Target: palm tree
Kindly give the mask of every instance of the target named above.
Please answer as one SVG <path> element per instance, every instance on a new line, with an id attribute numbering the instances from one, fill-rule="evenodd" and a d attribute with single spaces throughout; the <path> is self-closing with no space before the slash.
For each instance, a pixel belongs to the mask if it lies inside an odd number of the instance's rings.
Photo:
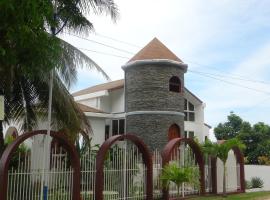
<path id="1" fill-rule="evenodd" d="M 219 158 L 222 161 L 223 165 L 223 196 L 226 196 L 226 170 L 227 172 L 226 164 L 228 157 L 228 155 L 229 151 L 236 147 L 237 147 L 240 149 L 244 149 L 245 147 L 245 146 L 242 142 L 235 138 L 220 142 L 222 143 L 213 143 L 209 140 L 206 140 L 203 146 L 202 147 L 203 152 L 208 155 Z"/>
<path id="2" fill-rule="evenodd" d="M 53 0 L 49 1 L 35 1 L 31 3 L 12 1 L 6 1 L 2 4 L 0 18 L 3 29 L 0 28 L 0 88 L 5 96 L 5 121 L 8 123 L 12 121 L 22 121 L 25 130 L 30 130 L 37 124 L 38 120 L 47 115 L 49 83 L 50 69 L 55 71 L 53 78 L 53 100 L 52 104 L 53 122 L 57 123 L 58 127 L 68 129 L 72 136 L 80 130 L 91 131 L 90 125 L 82 111 L 78 107 L 71 96 L 68 91 L 69 87 L 76 81 L 78 68 L 83 66 L 92 69 L 96 69 L 107 78 L 107 74 L 92 60 L 83 53 L 66 42 L 56 37 L 52 37 L 48 34 L 47 30 L 53 30 L 54 35 L 66 31 L 73 32 L 77 34 L 86 34 L 93 30 L 93 24 L 84 16 L 90 13 L 99 14 L 107 14 L 115 21 L 118 15 L 118 10 L 113 0 Z M 18 11 L 19 15 L 14 15 L 14 9 L 23 9 L 22 12 Z M 3 133 L 0 133 L 1 142 L 0 146 L 3 146 Z M 12 24 L 12 28 L 8 29 Z"/>
<path id="3" fill-rule="evenodd" d="M 166 165 L 163 170 L 160 179 L 162 180 L 164 188 L 168 188 L 171 182 L 173 182 L 177 187 L 177 195 L 180 199 L 180 187 L 181 187 L 183 183 L 194 183 L 197 187 L 199 183 L 199 172 L 197 168 L 193 167 L 181 167 L 176 164 L 177 163 L 172 163 L 167 165 Z M 182 193 L 182 197 L 184 197 L 184 193 Z"/>

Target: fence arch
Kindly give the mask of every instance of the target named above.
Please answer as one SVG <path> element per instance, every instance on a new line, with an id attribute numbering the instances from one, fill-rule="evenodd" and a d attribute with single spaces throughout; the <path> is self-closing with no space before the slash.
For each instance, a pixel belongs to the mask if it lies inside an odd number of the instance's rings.
<path id="1" fill-rule="evenodd" d="M 96 173 L 95 186 L 96 184 L 95 191 L 95 199 L 102 200 L 103 200 L 104 178 L 104 163 L 106 154 L 112 145 L 118 141 L 123 140 L 128 140 L 134 143 L 142 154 L 143 161 L 147 168 L 146 185 L 147 185 L 146 190 L 147 200 L 152 200 L 153 198 L 153 177 L 152 160 L 152 156 L 149 150 L 143 141 L 138 137 L 132 134 L 125 134 L 123 135 L 116 135 L 109 138 L 103 143 L 98 152 L 96 159 Z"/>
<path id="2" fill-rule="evenodd" d="M 244 165 L 244 157 L 242 151 L 237 147 L 233 147 L 232 150 L 234 152 L 236 159 L 237 163 L 239 163 L 240 171 L 240 190 L 236 192 L 240 193 L 244 193 L 245 191 L 245 182 Z M 211 166 L 212 164 L 212 193 L 216 194 L 218 193 L 217 188 L 217 159 L 216 157 L 212 157 Z"/>
<path id="3" fill-rule="evenodd" d="M 6 200 L 7 196 L 7 192 L 8 172 L 9 164 L 13 154 L 15 151 L 19 146 L 21 144 L 27 139 L 34 136 L 39 135 L 45 135 L 47 134 L 47 130 L 36 130 L 38 131 L 28 132 L 23 134 L 15 139 L 5 150 L 1 158 L 0 163 L 0 199 L 2 200 Z M 51 131 L 50 136 L 57 139 L 64 144 L 65 148 L 69 152 L 71 160 L 71 164 L 74 170 L 73 175 L 73 184 L 72 199 L 75 200 L 80 200 L 80 164 L 79 157 L 75 148 L 74 145 L 69 142 L 67 138 L 64 134 L 59 132 Z"/>
<path id="4" fill-rule="evenodd" d="M 233 147 L 232 149 L 235 155 L 237 162 L 238 164 L 239 162 L 240 168 L 240 191 L 238 192 L 245 192 L 245 181 L 244 166 L 244 157 L 242 151 L 237 147 Z"/>
<path id="5" fill-rule="evenodd" d="M 200 172 L 200 188 L 201 194 L 205 194 L 205 177 L 204 164 L 203 153 L 202 153 L 200 148 L 196 142 L 193 139 L 189 138 L 175 138 L 168 142 L 164 148 L 161 154 L 162 160 L 162 164 L 163 168 L 166 164 L 168 164 L 171 158 L 171 155 L 174 149 L 182 142 L 183 142 L 189 145 L 195 155 L 196 162 L 198 163 Z M 169 194 L 167 189 L 163 189 L 163 199 L 165 200 L 169 199 Z"/>

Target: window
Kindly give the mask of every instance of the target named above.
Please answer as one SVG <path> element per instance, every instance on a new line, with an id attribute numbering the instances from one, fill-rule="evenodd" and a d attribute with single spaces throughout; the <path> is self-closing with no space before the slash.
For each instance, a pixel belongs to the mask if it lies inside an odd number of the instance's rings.
<path id="1" fill-rule="evenodd" d="M 189 136 L 187 137 L 191 138 L 194 138 L 194 131 L 189 131 Z"/>
<path id="2" fill-rule="evenodd" d="M 120 120 L 116 119 L 118 120 L 112 120 L 112 135 L 124 134 L 125 132 L 125 119 L 118 119 Z"/>
<path id="3" fill-rule="evenodd" d="M 195 106 L 190 102 L 185 99 L 184 112 L 185 115 L 184 118 L 185 121 L 195 121 Z"/>
<path id="4" fill-rule="evenodd" d="M 105 139 L 106 141 L 109 137 L 110 126 L 108 125 L 106 125 L 105 128 Z"/>
<path id="5" fill-rule="evenodd" d="M 195 135 L 194 131 L 184 131 L 185 135 L 185 138 L 192 138 L 193 139 Z"/>
<path id="6" fill-rule="evenodd" d="M 174 76 L 170 78 L 169 83 L 169 91 L 176 92 L 176 93 L 180 93 L 181 91 L 181 83 L 180 79 L 176 76 Z"/>
<path id="7" fill-rule="evenodd" d="M 118 129 L 119 131 L 118 126 L 119 128 L 118 124 L 118 120 L 112 120 L 112 135 L 117 135 L 118 133 Z"/>

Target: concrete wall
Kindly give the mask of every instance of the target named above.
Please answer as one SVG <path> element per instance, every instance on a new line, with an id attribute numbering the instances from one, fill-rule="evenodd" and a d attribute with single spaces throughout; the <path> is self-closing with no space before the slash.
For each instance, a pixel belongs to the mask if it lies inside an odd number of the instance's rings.
<path id="1" fill-rule="evenodd" d="M 252 177 L 257 177 L 261 178 L 264 182 L 264 186 L 263 189 L 266 190 L 270 190 L 270 166 L 258 165 L 245 165 L 245 180 L 249 180 L 250 181 Z"/>
<path id="2" fill-rule="evenodd" d="M 114 113 L 124 112 L 124 90 L 123 88 L 121 89 L 115 90 L 111 92 L 110 91 L 111 107 L 111 112 Z"/>
<path id="3" fill-rule="evenodd" d="M 227 192 L 232 192 L 237 190 L 237 184 L 238 180 L 237 172 L 236 159 L 232 150 L 229 153 L 228 159 L 226 164 L 227 172 L 226 184 Z M 217 162 L 217 191 L 218 193 L 222 193 L 223 191 L 223 165 L 220 159 L 218 159 Z"/>
<path id="4" fill-rule="evenodd" d="M 76 102 L 86 105 L 87 106 L 88 106 L 96 108 L 99 108 L 99 98 L 93 98 L 92 99 L 82 100 Z"/>
<path id="5" fill-rule="evenodd" d="M 100 104 L 98 109 L 99 109 L 107 113 L 110 113 L 111 111 L 111 104 L 112 104 L 110 96 L 102 96 L 104 97 L 99 97 L 100 99 Z"/>
<path id="6" fill-rule="evenodd" d="M 100 144 L 102 144 L 105 140 L 105 118 L 101 118 L 89 117 L 89 119 L 93 132 L 93 138 L 91 142 L 91 145 Z"/>

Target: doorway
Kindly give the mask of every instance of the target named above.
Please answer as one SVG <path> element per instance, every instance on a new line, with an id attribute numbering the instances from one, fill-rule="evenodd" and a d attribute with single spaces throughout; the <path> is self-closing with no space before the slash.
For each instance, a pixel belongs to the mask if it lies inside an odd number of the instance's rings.
<path id="1" fill-rule="evenodd" d="M 179 138 L 181 134 L 180 133 L 180 129 L 178 125 L 176 124 L 174 124 L 170 126 L 168 133 L 168 141 L 169 141 L 175 138 Z"/>

